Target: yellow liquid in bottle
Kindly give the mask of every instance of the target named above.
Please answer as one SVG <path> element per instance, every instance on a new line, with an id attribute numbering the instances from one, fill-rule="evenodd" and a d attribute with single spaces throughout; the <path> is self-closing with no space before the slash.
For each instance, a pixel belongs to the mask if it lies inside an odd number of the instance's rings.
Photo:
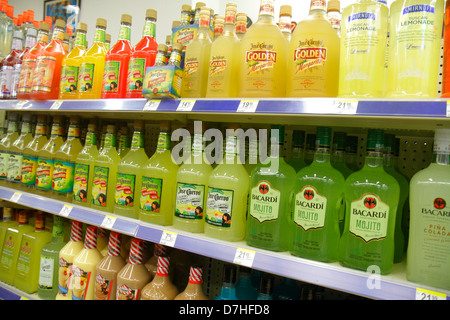
<path id="1" fill-rule="evenodd" d="M 31 126 L 30 121 L 29 115 L 25 118 L 28 115 L 24 115 L 21 132 L 20 136 L 12 143 L 10 149 L 10 153 L 7 168 L 7 178 L 8 186 L 15 188 L 19 188 L 20 186 L 22 166 L 23 155 L 23 151 L 25 147 L 33 138 L 30 126 Z"/>
<path id="2" fill-rule="evenodd" d="M 0 185 L 6 185 L 8 161 L 9 159 L 10 148 L 12 144 L 19 136 L 17 128 L 17 116 L 13 115 L 9 120 L 7 134 L 1 139 L 0 144 Z"/>
<path id="3" fill-rule="evenodd" d="M 74 46 L 74 47 L 62 61 L 61 78 L 60 84 L 59 99 L 77 99 L 77 87 L 79 71 L 83 55 L 85 54 L 86 50 L 85 46 L 79 44 Z"/>

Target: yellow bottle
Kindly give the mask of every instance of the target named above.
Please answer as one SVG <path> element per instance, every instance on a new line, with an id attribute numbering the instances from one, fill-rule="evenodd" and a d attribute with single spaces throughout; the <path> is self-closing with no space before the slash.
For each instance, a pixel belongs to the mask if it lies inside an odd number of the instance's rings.
<path id="1" fill-rule="evenodd" d="M 19 136 L 17 125 L 17 113 L 13 113 L 8 115 L 8 123 L 7 132 L 5 136 L 1 139 L 0 144 L 0 185 L 6 184 L 8 163 L 10 152 L 9 152 L 11 145 Z"/>
<path id="2" fill-rule="evenodd" d="M 391 5 L 390 22 L 390 32 L 387 81 L 387 97 L 402 98 L 414 97 L 419 98 L 437 98 L 437 92 L 438 76 L 444 8 L 444 0 L 397 0 Z"/>
<path id="3" fill-rule="evenodd" d="M 107 52 L 105 45 L 105 32 L 107 23 L 105 19 L 98 18 L 96 22 L 96 31 L 93 44 L 82 57 L 81 60 L 78 79 L 77 92 L 77 99 L 100 99 L 102 91 L 103 77 L 105 61 L 105 57 Z"/>
<path id="4" fill-rule="evenodd" d="M 238 56 L 240 63 L 238 74 L 238 97 L 258 97 L 262 98 L 271 97 L 285 97 L 286 67 L 288 44 L 279 28 L 274 21 L 274 0 L 261 0 L 259 18 L 247 31 L 241 42 Z"/>
<path id="5" fill-rule="evenodd" d="M 338 93 L 338 83 L 336 80 L 339 73 L 339 52 L 340 40 L 337 34 L 326 17 L 326 0 L 312 0 L 311 3 L 309 16 L 305 19 L 299 22 L 293 33 L 289 47 L 288 63 L 287 70 L 286 96 L 291 97 L 336 97 Z"/>
<path id="6" fill-rule="evenodd" d="M 224 27 L 222 35 L 217 38 L 213 43 L 211 47 L 211 52 L 209 66 L 208 83 L 206 97 L 237 97 L 237 82 L 236 82 L 238 63 L 237 58 L 239 42 L 235 32 L 236 12 L 236 4 L 228 3 L 226 9 Z"/>
<path id="7" fill-rule="evenodd" d="M 200 18 L 199 29 L 194 39 L 187 45 L 185 54 L 184 71 L 182 82 L 181 98 L 201 98 L 206 96 L 207 83 L 209 66 L 209 61 L 211 46 L 211 40 L 209 32 L 210 14 L 210 10 L 202 9 L 200 13 Z"/>
<path id="8" fill-rule="evenodd" d="M 87 24 L 79 22 L 77 26 L 76 31 L 76 35 L 75 44 L 73 48 L 64 59 L 62 63 L 59 99 L 77 99 L 77 89 L 79 70 L 82 57 L 86 51 L 86 42 Z"/>
<path id="9" fill-rule="evenodd" d="M 360 0 L 356 3 L 348 6 L 342 11 L 341 30 L 340 55 L 339 78 L 339 90 L 338 97 L 353 97 L 374 98 L 383 96 L 384 63 L 385 57 L 387 28 L 388 24 L 388 9 L 386 5 L 373 0 Z"/>

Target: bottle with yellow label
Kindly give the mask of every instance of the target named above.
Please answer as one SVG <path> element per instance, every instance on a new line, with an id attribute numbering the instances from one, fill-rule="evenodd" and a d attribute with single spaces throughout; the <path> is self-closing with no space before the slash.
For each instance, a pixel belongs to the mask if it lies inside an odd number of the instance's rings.
<path id="1" fill-rule="evenodd" d="M 336 97 L 338 93 L 338 83 L 336 79 L 339 73 L 339 52 L 340 40 L 338 35 L 329 22 L 326 17 L 326 0 L 311 0 L 310 12 L 307 18 L 299 22 L 293 34 L 289 47 L 288 64 L 287 68 L 288 72 L 286 87 L 286 96 L 291 97 Z"/>
<path id="2" fill-rule="evenodd" d="M 261 0 L 260 10 L 258 19 L 247 31 L 244 37 L 241 41 L 238 57 L 240 62 L 238 74 L 238 97 L 285 97 L 286 67 L 288 44 L 279 28 L 274 21 L 274 0 Z"/>

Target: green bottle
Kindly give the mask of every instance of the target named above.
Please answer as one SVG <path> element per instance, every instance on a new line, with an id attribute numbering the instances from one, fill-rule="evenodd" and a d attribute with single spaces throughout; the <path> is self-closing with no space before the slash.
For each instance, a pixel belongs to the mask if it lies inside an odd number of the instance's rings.
<path id="1" fill-rule="evenodd" d="M 353 171 L 347 166 L 345 158 L 346 158 L 345 146 L 346 132 L 334 132 L 333 139 L 333 150 L 331 158 L 331 165 L 336 169 L 342 173 L 345 179 L 350 175 Z"/>
<path id="2" fill-rule="evenodd" d="M 396 218 L 395 231 L 395 241 L 394 264 L 402 261 L 406 247 L 405 246 L 405 236 L 402 227 L 402 222 L 403 214 L 406 202 L 409 197 L 409 183 L 405 177 L 401 173 L 396 170 L 397 164 L 397 158 L 395 154 L 395 146 L 396 144 L 395 139 L 395 135 L 391 134 L 385 134 L 385 144 L 384 163 L 384 167 L 385 171 L 391 175 L 396 179 L 399 184 L 400 190 L 399 204 L 398 205 Z"/>
<path id="3" fill-rule="evenodd" d="M 315 149 L 315 145 L 316 135 L 314 134 L 308 134 L 306 135 L 305 150 L 305 154 L 304 156 L 305 162 L 308 166 L 309 165 L 312 163 L 314 157 Z"/>
<path id="4" fill-rule="evenodd" d="M 37 292 L 40 299 L 50 300 L 54 300 L 58 292 L 58 287 L 59 253 L 66 243 L 64 239 L 65 232 L 64 223 L 65 218 L 55 215 L 53 225 L 51 242 L 48 243 L 42 248 L 40 256 L 39 283 Z"/>
<path id="5" fill-rule="evenodd" d="M 352 268 L 384 274 L 390 273 L 392 269 L 394 256 L 394 245 L 395 223 L 400 191 L 399 183 L 383 169 L 384 130 L 369 130 L 367 141 L 367 153 L 364 166 L 361 170 L 350 175 L 347 179 L 345 185 L 346 214 L 345 219 L 345 228 L 339 244 L 339 260 L 345 266 Z"/>
<path id="6" fill-rule="evenodd" d="M 255 167 L 252 173 L 250 185 L 246 235 L 246 241 L 248 245 L 264 249 L 275 251 L 287 251 L 292 243 L 292 230 L 289 219 L 291 206 L 290 203 L 290 195 L 295 183 L 295 170 L 289 165 L 285 161 L 282 153 L 284 140 L 284 126 L 273 125 L 271 129 L 271 152 L 267 160 Z"/>
<path id="7" fill-rule="evenodd" d="M 8 162 L 10 153 L 10 149 L 13 142 L 19 137 L 17 120 L 18 116 L 15 112 L 8 115 L 8 121 L 7 132 L 5 136 L 0 140 L 0 185 L 6 185 Z"/>
<path id="8" fill-rule="evenodd" d="M 292 166 L 296 172 L 299 172 L 299 170 L 307 166 L 307 165 L 304 159 L 304 148 L 305 132 L 300 130 L 295 130 L 293 131 L 292 140 L 292 152 L 290 160 L 289 159 L 288 164 Z"/>
<path id="9" fill-rule="evenodd" d="M 120 157 L 122 158 L 127 154 L 130 149 L 131 145 L 131 143 L 129 135 L 129 131 L 127 126 L 122 126 L 118 134 L 118 142 L 117 151 Z"/>
<path id="10" fill-rule="evenodd" d="M 340 209 L 343 204 L 345 178 L 341 173 L 331 165 L 331 128 L 317 127 L 316 150 L 312 165 L 302 169 L 297 173 L 293 196 L 293 203 L 292 218 L 294 226 L 292 254 L 297 256 L 320 261 L 329 262 L 338 261 L 338 248 L 340 233 L 338 218 L 340 213 Z"/>

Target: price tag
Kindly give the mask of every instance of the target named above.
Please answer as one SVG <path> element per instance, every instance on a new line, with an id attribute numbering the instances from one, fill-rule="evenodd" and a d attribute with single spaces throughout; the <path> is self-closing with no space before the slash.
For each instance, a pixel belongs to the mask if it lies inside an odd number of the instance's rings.
<path id="1" fill-rule="evenodd" d="M 55 102 L 51 105 L 50 110 L 57 110 L 59 109 L 63 102 L 64 101 L 62 101 L 56 100 L 58 101 L 53 101 Z"/>
<path id="2" fill-rule="evenodd" d="M 161 238 L 159 243 L 167 246 L 174 247 L 177 238 L 177 234 L 176 232 L 168 231 L 163 231 Z"/>
<path id="3" fill-rule="evenodd" d="M 146 104 L 144 106 L 143 111 L 156 111 L 158 108 L 160 104 L 161 100 L 148 100 Z"/>
<path id="4" fill-rule="evenodd" d="M 116 218 L 108 215 L 106 215 L 103 220 L 100 226 L 100 227 L 108 229 L 112 229 L 114 224 L 116 220 Z"/>
<path id="5" fill-rule="evenodd" d="M 179 103 L 179 104 L 176 111 L 188 112 L 192 111 L 193 108 L 196 102 L 196 100 L 181 100 Z"/>
<path id="6" fill-rule="evenodd" d="M 21 296 L 19 300 L 29 300 L 29 299 L 23 296 Z"/>
<path id="7" fill-rule="evenodd" d="M 241 248 L 237 248 L 233 262 L 233 263 L 245 266 L 251 268 L 255 257 L 256 252 L 252 250 Z"/>
<path id="8" fill-rule="evenodd" d="M 447 296 L 445 294 L 428 290 L 420 288 L 416 288 L 416 295 L 415 300 L 446 300 Z"/>
<path id="9" fill-rule="evenodd" d="M 446 117 L 450 117 L 450 101 L 447 101 L 447 103 L 446 107 L 447 105 L 446 110 Z"/>
<path id="10" fill-rule="evenodd" d="M 60 209 L 59 215 L 63 216 L 67 218 L 71 212 L 73 208 L 73 207 L 74 206 L 64 205 L 61 210 Z"/>
<path id="11" fill-rule="evenodd" d="M 27 102 L 27 100 L 21 100 L 17 102 L 15 108 L 16 109 L 22 109 Z"/>
<path id="12" fill-rule="evenodd" d="M 19 200 L 22 194 L 18 192 L 16 192 L 11 196 L 10 201 L 12 202 L 16 202 L 16 204 Z"/>
<path id="13" fill-rule="evenodd" d="M 335 113 L 342 114 L 356 114 L 358 105 L 358 101 L 356 100 L 334 100 L 333 110 Z"/>
<path id="14" fill-rule="evenodd" d="M 238 107 L 237 112 L 243 112 L 254 113 L 256 110 L 259 103 L 259 100 L 241 100 L 241 101 Z"/>

